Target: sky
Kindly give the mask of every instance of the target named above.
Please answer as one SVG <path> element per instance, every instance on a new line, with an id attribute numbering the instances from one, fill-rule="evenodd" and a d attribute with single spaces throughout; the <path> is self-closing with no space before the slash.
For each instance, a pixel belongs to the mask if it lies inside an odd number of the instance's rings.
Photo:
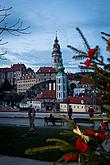
<path id="1" fill-rule="evenodd" d="M 79 67 L 79 62 L 72 59 L 75 53 L 70 50 L 66 45 L 71 45 L 81 50 L 86 51 L 85 47 L 84 42 L 76 29 L 76 26 L 80 28 L 92 49 L 99 44 L 101 53 L 106 53 L 103 55 L 107 57 L 110 55 L 105 52 L 106 45 L 101 36 L 101 31 L 108 33 L 110 33 L 110 0 L 0 0 L 0 8 L 13 7 L 10 11 L 10 15 L 5 22 L 11 25 L 17 22 L 18 19 L 20 18 L 23 23 L 23 27 L 31 26 L 29 30 L 30 34 L 20 34 L 19 36 L 15 36 L 8 33 L 3 33 L 0 37 L 2 40 L 2 42 L 9 42 L 4 45 L 0 45 L 0 50 L 2 53 L 7 50 L 7 54 L 0 58 L 0 67 L 9 67 L 13 64 L 20 63 L 25 63 L 26 67 L 30 67 L 36 71 L 39 67 L 46 66 L 52 66 L 52 50 L 54 41 L 57 33 L 57 35 L 61 49 L 63 60 L 63 62 L 66 72 L 76 72 L 80 71 L 78 65 Z"/>

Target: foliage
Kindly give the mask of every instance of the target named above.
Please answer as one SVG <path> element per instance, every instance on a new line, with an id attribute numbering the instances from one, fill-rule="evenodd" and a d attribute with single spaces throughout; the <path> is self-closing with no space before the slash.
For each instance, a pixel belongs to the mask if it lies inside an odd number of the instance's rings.
<path id="1" fill-rule="evenodd" d="M 62 128 L 58 128 L 52 127 L 53 128 L 41 127 L 37 127 L 37 129 L 39 136 L 38 135 L 32 136 L 25 136 L 28 130 L 28 127 L 24 127 L 8 126 L 1 126 L 0 129 L 1 134 L 0 135 L 0 155 L 7 155 L 14 156 L 25 157 L 29 158 L 34 159 L 45 161 L 55 161 L 59 158 L 60 154 L 60 152 L 58 156 L 58 152 L 54 152 L 54 155 L 53 152 L 39 153 L 36 155 L 28 155 L 24 154 L 25 150 L 29 148 L 40 147 L 46 145 L 46 139 L 55 137 L 56 138 L 60 138 L 61 135 L 58 134 L 61 132 Z"/>
<path id="2" fill-rule="evenodd" d="M 87 80 L 91 81 L 92 86 L 93 84 L 93 88 L 94 88 L 96 93 L 100 94 L 101 99 L 102 111 L 105 109 L 109 112 L 110 112 L 109 106 L 110 102 L 110 58 L 103 59 L 105 58 L 105 55 L 101 55 L 99 46 L 94 46 L 94 48 L 91 48 L 88 43 L 86 39 L 83 34 L 79 28 L 76 28 L 76 29 L 79 33 L 83 40 L 86 47 L 86 52 L 79 50 L 70 45 L 66 46 L 69 48 L 73 51 L 75 52 L 75 56 L 73 56 L 73 59 L 78 60 L 86 59 L 86 61 L 82 63 L 81 61 L 80 63 L 81 65 L 79 66 L 80 68 L 85 70 L 87 74 L 83 75 Z M 106 50 L 110 52 L 110 38 L 110 34 L 107 34 L 103 32 L 101 32 L 102 35 L 106 35 L 108 38 L 107 40 L 105 37 L 101 37 L 105 40 L 107 44 Z"/>
<path id="3" fill-rule="evenodd" d="M 104 133 L 98 131 L 94 131 L 94 130 L 87 127 L 83 127 L 79 126 L 79 127 L 70 122 L 71 123 L 68 130 L 64 130 L 61 134 L 66 137 L 66 140 L 61 139 L 51 138 L 47 139 L 47 143 L 48 142 L 51 144 L 46 146 L 28 149 L 27 149 L 25 153 L 31 155 L 36 154 L 36 156 L 39 151 L 40 153 L 45 152 L 45 154 L 48 150 L 53 151 L 53 150 L 57 150 L 57 152 L 62 153 L 61 157 L 55 162 L 56 164 L 59 163 L 67 164 L 69 162 L 78 162 L 82 164 L 83 165 L 91 165 L 95 164 L 99 165 L 101 163 L 105 164 L 106 161 L 106 165 L 110 160 L 109 156 L 109 152 L 102 146 L 103 142 L 108 142 L 109 138 L 109 136 Z M 69 141 L 67 140 L 69 136 L 72 139 Z"/>
<path id="4" fill-rule="evenodd" d="M 25 95 L 21 93 L 19 94 L 17 94 L 16 89 L 15 91 L 14 86 L 12 86 L 8 80 L 5 80 L 3 84 L 1 85 L 0 90 L 1 91 L 0 94 L 0 101 L 2 102 L 4 102 L 2 101 L 7 102 L 8 106 L 10 104 L 13 106 L 20 102 L 21 101 L 25 98 Z"/>

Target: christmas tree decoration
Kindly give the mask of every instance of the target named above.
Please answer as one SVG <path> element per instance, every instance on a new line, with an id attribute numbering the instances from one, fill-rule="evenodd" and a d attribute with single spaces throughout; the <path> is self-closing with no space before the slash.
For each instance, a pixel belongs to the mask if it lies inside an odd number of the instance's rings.
<path id="1" fill-rule="evenodd" d="M 64 155 L 64 160 L 69 161 L 73 161 L 78 160 L 78 155 L 72 153 L 68 153 Z"/>
<path id="2" fill-rule="evenodd" d="M 88 58 L 84 63 L 87 68 L 89 68 L 91 62 L 94 57 L 95 51 L 96 53 L 96 48 L 92 49 L 89 49 L 88 52 Z"/>
<path id="3" fill-rule="evenodd" d="M 84 63 L 87 68 L 89 68 L 91 61 L 91 59 L 89 57 Z"/>
<path id="4" fill-rule="evenodd" d="M 76 29 L 80 35 L 83 41 L 86 48 L 86 52 L 85 55 L 80 53 L 82 51 L 80 50 L 78 55 L 74 55 L 73 58 L 75 60 L 81 60 L 84 58 L 86 58 L 86 61 L 82 62 L 79 63 L 83 65 L 81 65 L 79 66 L 81 70 L 83 70 L 88 73 L 89 70 L 89 74 L 83 74 L 83 77 L 85 77 L 87 81 L 90 81 L 90 77 L 92 77 L 91 84 L 93 85 L 92 88 L 99 94 L 101 99 L 100 102 L 101 107 L 102 111 L 107 111 L 110 115 L 110 86 L 109 88 L 110 80 L 110 58 L 106 58 L 105 60 L 105 55 L 102 56 L 100 53 L 100 48 L 98 45 L 94 48 L 90 48 L 90 47 L 85 37 L 79 28 L 76 28 Z M 100 33 L 103 35 L 102 38 L 103 39 L 105 40 L 107 45 L 105 50 L 110 52 L 110 34 L 103 32 Z M 77 49 L 71 49 L 75 52 L 75 54 Z M 67 47 L 69 48 L 73 47 L 71 46 Z M 84 50 L 83 52 L 85 52 Z M 87 72 L 86 70 L 87 68 Z M 78 51 L 77 52 L 78 54 Z"/>
<path id="5" fill-rule="evenodd" d="M 108 40 L 107 41 L 107 45 L 106 50 L 110 52 L 110 39 Z"/>
<path id="6" fill-rule="evenodd" d="M 92 60 L 96 51 L 96 48 L 92 48 L 94 49 L 89 49 L 88 52 L 88 58 L 90 58 Z"/>
<path id="7" fill-rule="evenodd" d="M 52 151 L 55 150 L 59 153 L 62 153 L 62 155 L 55 163 L 55 164 L 60 163 L 67 164 L 70 162 L 77 162 L 82 165 L 94 165 L 96 162 L 97 160 L 97 165 L 99 165 L 104 162 L 102 158 L 104 157 L 104 161 L 106 162 L 110 161 L 109 153 L 110 149 L 109 147 L 110 145 L 110 139 L 109 135 L 102 133 L 98 132 L 98 130 L 90 129 L 89 130 L 89 127 L 82 126 L 84 127 L 76 126 L 72 123 L 69 125 L 71 125 L 67 132 L 62 132 L 62 139 L 47 139 L 48 142 L 53 142 L 54 144 L 49 145 L 42 147 L 30 149 L 26 150 L 25 154 L 34 154 L 38 152 L 45 152 L 48 150 Z M 70 141 L 66 141 L 62 140 L 64 136 L 66 137 L 67 135 L 67 139 L 70 137 Z M 106 143 L 109 145 L 107 146 Z M 105 163 L 104 165 L 106 165 Z"/>
<path id="8" fill-rule="evenodd" d="M 89 142 L 89 137 L 83 134 L 83 132 L 81 132 L 78 126 L 74 129 L 73 128 L 73 132 L 79 135 L 85 142 L 86 144 L 88 140 Z"/>
<path id="9" fill-rule="evenodd" d="M 81 138 L 77 138 L 76 143 L 76 150 L 80 151 L 82 153 L 86 153 L 87 152 L 89 147 L 87 143 L 84 142 Z"/>
<path id="10" fill-rule="evenodd" d="M 110 52 L 110 39 L 106 39 L 105 37 L 101 37 L 106 41 L 107 45 L 106 48 L 107 49 L 105 50 Z M 104 33 L 106 32 L 102 32 L 100 33 L 110 38 L 110 34 Z"/>

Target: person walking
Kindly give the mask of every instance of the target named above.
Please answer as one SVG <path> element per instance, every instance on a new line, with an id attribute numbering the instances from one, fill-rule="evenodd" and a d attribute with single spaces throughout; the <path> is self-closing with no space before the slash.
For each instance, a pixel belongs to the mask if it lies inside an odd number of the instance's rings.
<path id="1" fill-rule="evenodd" d="M 35 130 L 35 126 L 34 122 L 35 118 L 35 110 L 32 106 L 32 104 L 29 108 L 28 114 L 29 122 L 29 131 L 34 131 Z"/>
<path id="2" fill-rule="evenodd" d="M 53 125 L 57 125 L 55 123 L 55 119 L 53 115 L 51 113 L 50 116 L 49 116 Z"/>
<path id="3" fill-rule="evenodd" d="M 69 104 L 68 112 L 68 116 L 71 121 L 72 118 L 72 108 Z"/>
<path id="4" fill-rule="evenodd" d="M 90 106 L 88 110 L 89 116 L 91 118 L 92 118 L 94 114 L 94 110 L 92 106 Z"/>

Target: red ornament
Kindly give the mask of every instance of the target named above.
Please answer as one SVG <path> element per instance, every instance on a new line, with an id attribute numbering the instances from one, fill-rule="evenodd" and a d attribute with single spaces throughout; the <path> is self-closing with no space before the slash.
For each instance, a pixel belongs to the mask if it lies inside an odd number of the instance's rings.
<path id="1" fill-rule="evenodd" d="M 86 130 L 86 133 L 89 135 L 93 135 L 94 137 L 95 133 L 93 130 Z"/>
<path id="2" fill-rule="evenodd" d="M 88 146 L 86 142 L 85 144 L 85 142 L 80 139 L 82 138 L 77 138 L 76 143 L 76 149 L 79 150 L 79 151 L 84 153 L 88 151 Z"/>
<path id="3" fill-rule="evenodd" d="M 107 123 L 106 122 L 102 122 L 100 128 L 101 132 L 105 132 L 107 128 Z"/>
<path id="4" fill-rule="evenodd" d="M 91 60 L 92 60 L 94 55 L 96 51 L 96 48 L 92 48 L 94 49 L 89 49 L 88 52 L 88 58 L 84 63 L 88 69 L 89 65 L 90 67 Z"/>
<path id="5" fill-rule="evenodd" d="M 83 63 L 85 64 L 87 68 L 89 68 L 91 61 L 92 60 L 88 59 Z"/>
<path id="6" fill-rule="evenodd" d="M 107 140 L 107 135 L 105 134 L 99 133 L 95 133 L 95 137 L 96 136 L 101 139 L 103 140 Z"/>
<path id="7" fill-rule="evenodd" d="M 96 49 L 97 48 L 92 48 L 94 49 L 89 49 L 88 52 L 88 56 L 91 60 L 92 59 L 95 53 Z"/>
<path id="8" fill-rule="evenodd" d="M 75 154 L 69 153 L 65 155 L 64 154 L 64 159 L 67 161 L 73 160 L 73 161 L 78 159 L 78 156 Z"/>

